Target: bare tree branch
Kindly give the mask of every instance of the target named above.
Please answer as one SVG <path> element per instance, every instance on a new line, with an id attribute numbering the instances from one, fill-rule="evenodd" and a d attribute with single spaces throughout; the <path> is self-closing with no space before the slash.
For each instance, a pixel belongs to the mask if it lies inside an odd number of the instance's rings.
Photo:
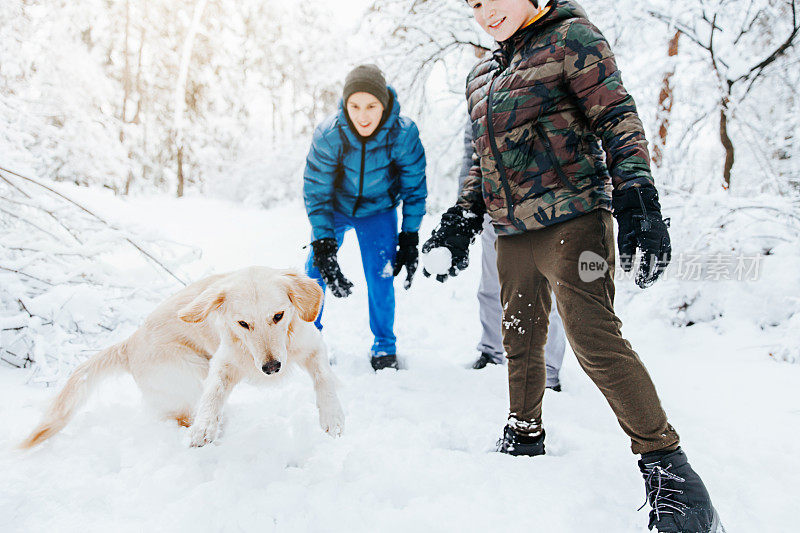
<path id="1" fill-rule="evenodd" d="M 763 12 L 763 9 L 759 9 L 752 18 L 748 24 L 747 20 L 753 7 L 755 3 L 755 0 L 750 0 L 747 10 L 743 18 L 742 25 L 740 29 L 739 34 L 733 42 L 734 45 L 738 44 L 741 38 L 745 36 L 752 28 L 759 18 Z"/>
<path id="2" fill-rule="evenodd" d="M 703 49 L 708 50 L 708 45 L 703 42 L 697 35 L 696 32 L 684 24 L 669 16 L 654 10 L 648 10 L 648 14 L 652 17 L 666 24 L 675 28 L 685 35 L 690 40 Z"/>
<path id="3" fill-rule="evenodd" d="M 795 0 L 792 0 L 791 8 L 792 12 L 792 30 L 784 42 L 775 49 L 772 53 L 759 63 L 753 67 L 746 73 L 731 82 L 736 83 L 740 81 L 758 77 L 762 73 L 764 69 L 785 53 L 794 43 L 794 41 L 800 31 L 800 25 L 798 25 Z M 749 92 L 752 85 L 752 81 L 745 93 Z"/>

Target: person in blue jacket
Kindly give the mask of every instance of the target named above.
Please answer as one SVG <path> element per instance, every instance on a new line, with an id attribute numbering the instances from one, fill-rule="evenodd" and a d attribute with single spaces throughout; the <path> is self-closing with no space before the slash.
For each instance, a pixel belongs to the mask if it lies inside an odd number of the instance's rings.
<path id="1" fill-rule="evenodd" d="M 410 287 L 418 262 L 418 232 L 425 209 L 427 193 L 425 170 L 426 161 L 417 126 L 413 121 L 400 115 L 400 107 L 395 90 L 386 83 L 383 73 L 374 65 L 359 65 L 347 75 L 338 112 L 324 120 L 315 130 L 305 169 L 303 191 L 306 210 L 312 227 L 312 250 L 306 263 L 306 273 L 318 281 L 323 290 L 328 287 L 337 298 L 351 294 L 352 284 L 341 272 L 337 258 L 337 251 L 347 230 L 354 229 L 358 239 L 368 291 L 370 329 L 375 337 L 371 352 L 371 364 L 376 371 L 385 368 L 397 369 L 396 338 L 393 331 L 395 306 L 393 279 L 406 267 L 405 289 Z M 399 235 L 397 208 L 402 202 L 402 225 Z M 315 323 L 322 330 L 322 310 Z"/>

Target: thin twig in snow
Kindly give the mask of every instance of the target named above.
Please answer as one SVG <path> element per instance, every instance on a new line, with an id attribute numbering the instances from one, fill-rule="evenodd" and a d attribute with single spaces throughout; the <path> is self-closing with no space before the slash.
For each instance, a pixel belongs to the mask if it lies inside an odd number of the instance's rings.
<path id="1" fill-rule="evenodd" d="M 30 199 L 32 197 L 20 188 L 15 184 L 0 174 L 0 178 L 17 191 L 24 196 Z"/>
<path id="2" fill-rule="evenodd" d="M 0 167 L 0 171 L 6 172 L 43 188 L 72 204 L 107 226 L 113 229 L 112 225 L 104 219 L 99 216 L 80 204 L 65 195 L 38 181 L 2 167 Z M 175 274 L 161 262 L 128 237 L 123 237 L 123 239 L 136 248 L 141 253 L 156 264 L 185 287 L 187 283 Z"/>
<path id="3" fill-rule="evenodd" d="M 27 308 L 21 299 L 18 298 L 17 301 L 19 304 L 22 310 L 23 310 L 30 316 L 28 317 L 32 317 L 34 316 Z"/>
<path id="4" fill-rule="evenodd" d="M 23 206 L 42 211 L 48 215 L 68 233 L 74 240 L 80 244 L 84 242 L 67 226 L 51 211 L 43 207 L 42 206 L 5 197 L 0 197 L 1 199 L 14 204 Z"/>
<path id="5" fill-rule="evenodd" d="M 21 221 L 31 226 L 56 240 L 60 240 L 61 239 L 49 231 L 42 228 L 33 222 L 21 216 L 6 210 L 0 207 L 0 212 L 1 212 L 11 217 Z"/>
<path id="6" fill-rule="evenodd" d="M 4 267 L 0 265 L 0 270 L 2 270 L 18 274 L 19 275 L 30 278 L 50 286 L 56 286 L 52 283 L 21 271 L 15 269 Z"/>

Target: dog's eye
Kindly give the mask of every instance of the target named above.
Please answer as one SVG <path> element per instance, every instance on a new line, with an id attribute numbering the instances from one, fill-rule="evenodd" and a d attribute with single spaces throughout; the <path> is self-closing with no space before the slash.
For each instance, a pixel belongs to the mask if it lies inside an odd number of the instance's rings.
<path id="1" fill-rule="evenodd" d="M 250 330 L 250 326 L 247 322 L 243 321 L 239 321 L 238 324 L 242 327 L 247 330 Z"/>
<path id="2" fill-rule="evenodd" d="M 284 312 L 278 312 L 280 313 L 276 313 L 273 317 L 273 322 L 277 324 L 283 317 L 284 316 Z"/>

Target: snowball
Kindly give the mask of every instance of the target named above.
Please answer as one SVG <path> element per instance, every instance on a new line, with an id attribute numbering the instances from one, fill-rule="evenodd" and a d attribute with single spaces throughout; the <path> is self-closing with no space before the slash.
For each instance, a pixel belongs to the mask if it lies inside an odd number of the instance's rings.
<path id="1" fill-rule="evenodd" d="M 449 249 L 445 247 L 437 247 L 422 255 L 422 260 L 424 268 L 432 275 L 442 275 L 447 274 L 452 264 L 452 255 Z"/>

